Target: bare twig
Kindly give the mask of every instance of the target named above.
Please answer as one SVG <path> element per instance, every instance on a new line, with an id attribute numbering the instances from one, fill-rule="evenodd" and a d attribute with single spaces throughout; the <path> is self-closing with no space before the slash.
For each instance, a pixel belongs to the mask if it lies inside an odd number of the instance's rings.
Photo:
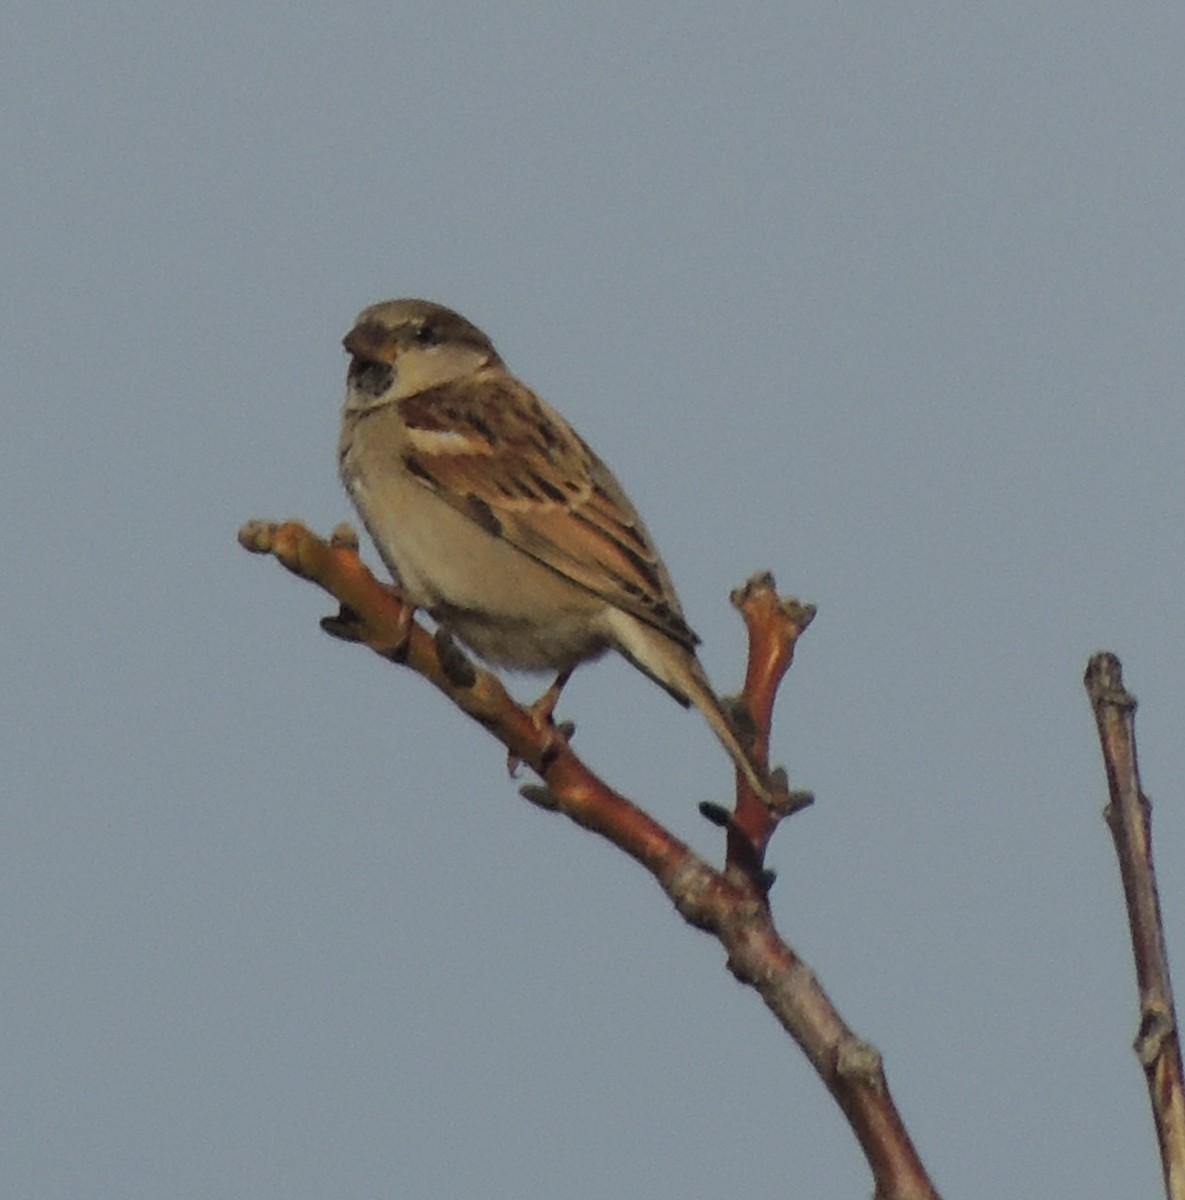
<path id="1" fill-rule="evenodd" d="M 1161 1155 L 1168 1200 L 1185 1200 L 1185 1117 L 1179 1037 L 1153 862 L 1150 824 L 1151 804 L 1140 788 L 1134 729 L 1135 698 L 1123 686 L 1121 663 L 1113 653 L 1096 653 L 1089 661 L 1084 680 L 1097 723 L 1111 799 L 1103 812 L 1116 848 L 1127 907 L 1139 991 L 1140 1024 L 1134 1048 L 1145 1073 Z"/>
<path id="2" fill-rule="evenodd" d="M 798 639 L 815 617 L 815 607 L 778 596 L 772 575 L 765 573 L 756 575 L 729 597 L 744 619 L 749 639 L 748 665 L 742 694 L 743 714 L 752 724 L 754 754 L 762 764 L 767 764 L 774 704 L 779 686 L 791 664 Z M 748 788 L 738 787 L 736 809 L 728 826 L 727 866 L 748 872 L 756 879 L 763 870 L 765 849 L 780 820 L 811 803 L 814 797 L 804 792 L 784 792 L 785 804 L 774 809 L 757 799 Z"/>
<path id="3" fill-rule="evenodd" d="M 779 819 L 809 801 L 807 794 L 788 792 L 784 804 L 774 812 L 739 788 L 736 812 L 708 805 L 708 814 L 729 828 L 726 870 L 717 871 L 635 804 L 615 792 L 578 759 L 562 736 L 540 727 L 491 674 L 473 666 L 447 639 L 436 638 L 418 625 L 393 589 L 376 581 L 358 558 L 353 534 L 340 528 L 328 544 L 299 524 L 253 521 L 240 530 L 239 542 L 251 552 L 271 554 L 290 570 L 320 585 L 341 602 L 341 612 L 323 623 L 327 631 L 407 665 L 428 679 L 540 775 L 545 785 L 524 788 L 525 798 L 604 836 L 648 869 L 688 922 L 715 935 L 727 953 L 728 966 L 737 979 L 753 987 L 806 1054 L 847 1117 L 873 1171 L 876 1200 L 937 1200 L 938 1194 L 930 1182 L 890 1096 L 878 1051 L 848 1030 L 811 971 L 777 933 L 766 899 L 770 878 L 762 866 L 765 847 Z M 813 618 L 813 609 L 778 597 L 771 576 L 758 576 L 733 596 L 750 630 L 750 658 L 743 699 L 759 754 L 765 758 L 775 691 L 792 658 L 796 639 Z"/>

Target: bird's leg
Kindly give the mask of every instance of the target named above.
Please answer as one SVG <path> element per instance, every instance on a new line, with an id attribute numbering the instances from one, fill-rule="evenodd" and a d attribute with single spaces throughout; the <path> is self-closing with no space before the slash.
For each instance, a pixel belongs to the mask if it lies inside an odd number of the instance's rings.
<path id="1" fill-rule="evenodd" d="M 554 710 L 562 690 L 572 675 L 572 667 L 560 673 L 548 689 L 532 704 L 525 709 L 537 727 L 554 726 L 553 717 Z"/>
<path id="2" fill-rule="evenodd" d="M 573 667 L 561 672 L 543 694 L 533 703 L 523 708 L 532 723 L 544 736 L 543 759 L 551 758 L 566 745 L 572 730 L 569 726 L 556 726 L 553 719 L 554 710 L 563 688 L 571 677 Z M 508 771 L 513 777 L 522 761 L 511 752 L 507 758 Z"/>
<path id="3" fill-rule="evenodd" d="M 409 602 L 398 585 L 386 585 L 400 602 L 401 606 L 392 637 L 387 645 L 379 648 L 379 652 L 393 661 L 401 663 L 406 662 L 416 607 Z"/>

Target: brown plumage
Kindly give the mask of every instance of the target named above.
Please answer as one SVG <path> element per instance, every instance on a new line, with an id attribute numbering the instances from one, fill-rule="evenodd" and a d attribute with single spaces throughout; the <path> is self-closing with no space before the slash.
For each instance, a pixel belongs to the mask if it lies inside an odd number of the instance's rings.
<path id="1" fill-rule="evenodd" d="M 738 740 L 694 653 L 698 639 L 684 619 L 674 587 L 643 522 L 610 471 L 558 413 L 509 373 L 487 336 L 457 313 L 426 301 L 400 299 L 365 309 L 343 343 L 351 355 L 339 456 L 342 478 L 382 556 L 410 598 L 489 662 L 529 670 L 553 669 L 563 678 L 578 664 L 615 648 L 685 705 L 696 704 L 757 793 L 767 797 L 769 787 Z"/>

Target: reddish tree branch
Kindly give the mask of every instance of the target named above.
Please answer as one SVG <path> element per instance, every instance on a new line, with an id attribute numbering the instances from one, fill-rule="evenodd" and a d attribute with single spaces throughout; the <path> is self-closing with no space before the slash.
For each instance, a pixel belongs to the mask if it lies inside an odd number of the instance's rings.
<path id="1" fill-rule="evenodd" d="M 738 809 L 721 817 L 729 832 L 725 871 L 717 871 L 651 817 L 596 776 L 552 730 L 541 728 L 489 672 L 474 667 L 447 639 L 432 635 L 414 621 L 394 590 L 378 582 L 358 559 L 355 535 L 341 526 L 327 544 L 299 524 L 255 521 L 243 526 L 238 539 L 250 552 L 272 554 L 291 571 L 318 584 L 340 601 L 341 612 L 322 623 L 328 632 L 407 665 L 434 684 L 541 776 L 545 786 L 523 788 L 526 798 L 604 836 L 649 870 L 688 922 L 717 936 L 735 978 L 753 987 L 805 1053 L 844 1112 L 873 1172 L 876 1200 L 937 1200 L 938 1194 L 930 1182 L 890 1096 L 878 1051 L 847 1028 L 810 969 L 778 935 L 767 902 L 768 879 L 761 867 L 765 848 L 779 820 L 809 800 L 801 793 L 788 793 L 784 804 L 773 812 L 738 788 Z M 793 655 L 795 641 L 811 620 L 814 610 L 777 596 L 771 576 L 758 576 L 733 596 L 749 630 L 750 652 L 743 702 L 752 720 L 755 745 L 765 759 L 775 694 Z"/>
<path id="2" fill-rule="evenodd" d="M 1110 798 L 1103 813 L 1115 844 L 1125 896 L 1139 991 L 1140 1025 L 1134 1047 L 1146 1077 L 1161 1156 L 1166 1192 L 1170 1200 L 1185 1200 L 1185 1106 L 1179 1037 L 1152 854 L 1150 804 L 1140 785 L 1134 728 L 1135 698 L 1123 685 L 1121 661 L 1111 653 L 1098 653 L 1089 660 L 1084 681 L 1098 727 Z"/>
<path id="3" fill-rule="evenodd" d="M 747 629 L 749 646 L 747 669 L 741 698 L 744 714 L 753 725 L 753 751 L 760 764 L 768 765 L 770 734 L 777 691 L 792 662 L 797 640 L 815 617 L 815 609 L 792 598 L 778 597 L 772 575 L 760 574 L 732 593 L 730 599 L 741 613 Z M 786 793 L 784 804 L 775 810 L 763 803 L 738 779 L 736 808 L 728 827 L 727 866 L 740 869 L 756 878 L 762 870 L 767 844 L 781 819 L 811 802 L 810 793 Z"/>

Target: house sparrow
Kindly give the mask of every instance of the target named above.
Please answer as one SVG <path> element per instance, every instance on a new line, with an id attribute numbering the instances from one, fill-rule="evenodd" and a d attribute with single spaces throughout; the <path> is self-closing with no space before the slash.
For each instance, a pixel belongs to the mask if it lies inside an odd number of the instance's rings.
<path id="1" fill-rule="evenodd" d="M 639 516 L 613 475 L 560 415 L 509 372 L 488 337 L 462 316 L 430 301 L 403 298 L 365 308 L 342 343 L 351 356 L 339 449 L 340 476 L 369 533 L 409 603 L 422 609 L 489 663 L 517 669 L 558 672 L 558 679 L 535 707 L 536 717 L 548 720 L 561 688 L 575 666 L 614 648 L 684 705 L 696 704 L 758 797 L 769 798 L 769 784 L 741 744 L 695 654 L 698 638 L 686 623 L 670 578 Z"/>

